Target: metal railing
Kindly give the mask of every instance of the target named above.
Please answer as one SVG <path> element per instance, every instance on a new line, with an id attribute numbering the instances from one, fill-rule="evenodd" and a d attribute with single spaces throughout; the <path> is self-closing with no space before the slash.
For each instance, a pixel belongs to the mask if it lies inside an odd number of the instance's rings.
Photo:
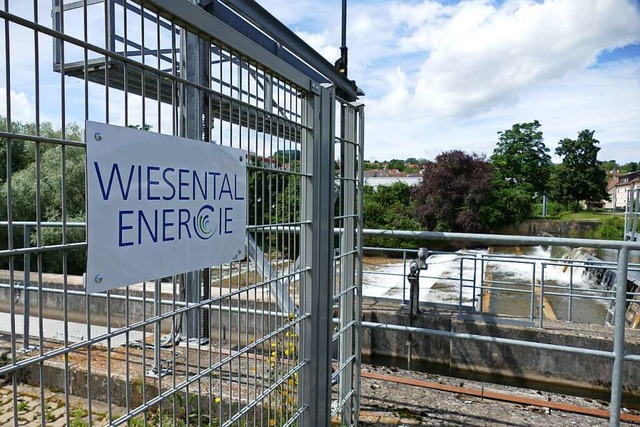
<path id="1" fill-rule="evenodd" d="M 576 354 L 585 354 L 613 360 L 611 380 L 610 415 L 609 423 L 611 427 L 618 426 L 620 422 L 623 380 L 623 369 L 625 361 L 635 363 L 640 362 L 640 355 L 625 354 L 625 315 L 627 299 L 627 279 L 629 251 L 640 251 L 640 242 L 595 240 L 566 238 L 514 236 L 481 234 L 394 230 L 370 230 L 366 229 L 362 231 L 365 236 L 380 237 L 388 237 L 419 240 L 426 246 L 428 242 L 437 241 L 457 242 L 465 244 L 516 246 L 558 246 L 618 249 L 618 259 L 616 265 L 615 295 L 613 308 L 614 330 L 613 351 L 605 351 L 567 346 L 546 344 L 537 342 L 499 338 L 479 335 L 387 324 L 363 322 L 365 328 L 393 330 L 436 337 L 446 337 L 456 340 L 467 340 L 508 345 Z"/>
<path id="2" fill-rule="evenodd" d="M 587 300 L 609 305 L 615 298 L 615 289 L 589 287 L 596 284 L 586 268 L 609 270 L 616 268 L 616 263 L 599 260 L 587 262 L 583 260 L 543 257 L 532 255 L 476 253 L 465 251 L 458 252 L 432 251 L 429 255 L 454 255 L 456 259 L 441 261 L 436 256 L 427 261 L 427 265 L 436 265 L 444 263 L 449 266 L 445 274 L 438 275 L 429 269 L 423 271 L 420 278 L 445 283 L 457 284 L 457 303 L 443 303 L 428 299 L 420 304 L 427 306 L 447 307 L 453 310 L 478 313 L 483 313 L 487 295 L 499 298 L 503 295 L 521 294 L 522 298 L 529 301 L 528 308 L 523 305 L 520 313 L 501 311 L 499 306 L 489 310 L 492 314 L 526 318 L 532 323 L 537 317 L 541 328 L 544 320 L 543 310 L 546 297 L 554 297 L 553 306 L 567 313 L 553 319 L 574 322 L 574 305 L 576 301 Z M 363 297 L 367 298 L 367 288 L 378 288 L 393 290 L 396 286 L 371 284 L 373 278 L 389 277 L 388 281 L 397 285 L 401 281 L 401 303 L 408 304 L 408 264 L 415 256 L 418 250 L 377 247 L 364 247 L 365 253 L 385 254 L 398 260 L 395 271 L 383 271 L 379 269 L 363 268 L 365 290 Z M 529 272 L 527 279 L 525 273 L 520 272 L 520 277 L 510 279 L 506 273 L 512 264 L 526 266 Z M 550 277 L 546 272 L 550 269 L 556 271 L 560 269 L 569 276 L 566 282 Z M 485 274 L 488 267 L 499 267 L 506 278 L 496 279 Z M 605 315 L 601 317 L 578 321 L 582 323 L 605 324 Z M 629 271 L 640 272 L 640 264 L 629 264 Z M 640 295 L 636 292 L 628 292 L 627 302 L 632 301 L 635 296 Z M 462 296 L 465 290 L 471 291 L 471 298 L 466 299 Z M 472 266 L 466 276 L 463 272 L 468 264 Z M 376 299 L 398 300 L 398 298 L 387 298 L 376 296 Z"/>

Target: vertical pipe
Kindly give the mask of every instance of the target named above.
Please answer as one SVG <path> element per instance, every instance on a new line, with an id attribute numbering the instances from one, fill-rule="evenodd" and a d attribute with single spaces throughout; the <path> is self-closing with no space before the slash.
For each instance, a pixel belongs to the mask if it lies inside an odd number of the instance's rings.
<path id="1" fill-rule="evenodd" d="M 618 426 L 620 422 L 620 417 L 622 390 L 624 370 L 625 342 L 625 320 L 626 308 L 627 286 L 628 248 L 622 247 L 619 253 L 616 280 L 616 298 L 614 319 L 615 321 L 614 344 L 614 360 L 612 374 L 612 378 L 609 427 L 614 427 Z"/>
<path id="2" fill-rule="evenodd" d="M 476 285 L 477 265 L 477 253 L 474 259 L 473 271 L 472 288 L 472 301 L 471 299 L 472 307 L 472 312 L 476 312 Z"/>
<path id="3" fill-rule="evenodd" d="M 341 39 L 341 47 L 346 47 L 346 37 L 347 15 L 347 0 L 342 0 L 342 18 Z"/>
<path id="4" fill-rule="evenodd" d="M 535 294 L 536 272 L 536 262 L 532 263 L 533 268 L 532 277 L 532 282 L 533 290 L 532 294 L 535 298 Z M 545 266 L 546 265 L 542 264 L 541 281 L 543 284 L 544 282 L 545 270 Z M 533 321 L 533 308 L 535 304 L 535 300 L 532 300 L 531 311 L 530 315 L 531 319 L 529 320 Z M 542 311 L 541 313 L 541 319 L 542 317 Z"/>
<path id="5" fill-rule="evenodd" d="M 571 263 L 570 266 L 570 274 L 569 291 L 569 295 L 568 314 L 568 318 L 569 322 L 573 322 L 572 310 L 573 312 L 573 294 L 574 290 L 573 285 L 573 263 Z"/>
<path id="6" fill-rule="evenodd" d="M 542 270 L 542 276 L 540 286 L 539 307 L 539 324 L 540 328 L 544 328 L 544 311 L 543 313 L 544 305 L 544 286 L 545 288 L 544 278 L 545 274 L 544 273 L 544 267 Z M 533 283 L 535 287 L 535 281 L 531 282 Z"/>
<path id="7" fill-rule="evenodd" d="M 23 256 L 23 274 L 24 272 L 23 301 L 24 306 L 23 315 L 23 351 L 30 351 L 30 344 L 29 340 L 30 330 L 30 297 L 28 288 L 30 285 L 30 253 L 26 252 Z M 30 238 L 31 226 L 24 224 L 23 229 L 24 237 L 23 235 L 24 248 L 30 247 Z"/>
<path id="8" fill-rule="evenodd" d="M 407 258 L 407 251 L 403 249 L 403 300 L 403 304 L 407 304 L 406 292 L 406 288 L 407 278 L 406 280 L 407 274 L 406 268 Z"/>
<path id="9" fill-rule="evenodd" d="M 459 294 L 458 309 L 458 313 L 461 313 L 462 311 L 463 288 L 463 260 L 464 260 L 461 256 L 460 260 L 459 277 Z"/>
<path id="10" fill-rule="evenodd" d="M 535 280 L 531 282 L 531 286 L 530 307 L 530 321 L 533 322 L 535 317 L 535 285 L 536 287 Z M 544 270 L 544 264 L 543 266 L 543 272 Z"/>
<path id="11" fill-rule="evenodd" d="M 154 366 L 151 373 L 156 375 L 160 379 L 163 375 L 161 371 L 161 327 L 160 320 L 158 320 L 153 323 L 154 335 Z M 157 319 L 161 314 L 161 282 L 157 278 L 154 282 L 154 317 Z M 162 381 L 158 380 L 158 389 L 160 392 Z"/>
<path id="12" fill-rule="evenodd" d="M 479 309 L 480 313 L 483 313 L 484 299 L 484 286 L 485 270 L 484 255 L 482 254 L 481 253 L 480 258 L 481 265 L 480 288 Z"/>

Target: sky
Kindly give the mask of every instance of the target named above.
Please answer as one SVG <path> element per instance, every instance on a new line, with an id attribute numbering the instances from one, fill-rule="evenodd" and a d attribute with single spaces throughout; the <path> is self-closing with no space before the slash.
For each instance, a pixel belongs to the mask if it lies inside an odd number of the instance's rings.
<path id="1" fill-rule="evenodd" d="M 561 160 L 553 154 L 559 140 L 576 137 L 581 130 L 591 129 L 600 143 L 600 160 L 640 161 L 640 0 L 348 0 L 349 77 L 365 92 L 365 159 L 374 160 L 417 158 L 434 159 L 440 152 L 457 149 L 490 157 L 498 141 L 499 133 L 515 124 L 538 120 L 555 163 Z M 10 28 L 11 108 L 13 120 L 33 121 L 38 103 L 42 119 L 54 123 L 84 120 L 84 85 L 80 79 L 68 78 L 64 89 L 67 99 L 65 113 L 60 104 L 61 76 L 51 70 L 52 39 L 40 33 L 39 57 L 40 81 L 39 103 L 34 92 L 35 73 L 33 32 L 12 24 Z M 257 0 L 262 5 L 332 63 L 340 56 L 342 0 Z M 87 111 L 90 119 L 104 120 L 105 105 L 104 89 L 90 84 Z M 97 5 L 89 15 L 88 38 L 99 45 L 104 35 L 102 5 Z M 30 20 L 34 18 L 33 1 L 9 1 L 10 11 Z M 110 97 L 109 121 L 116 124 L 125 122 L 121 96 Z M 82 38 L 81 12 L 70 12 L 65 29 L 73 36 Z M 128 123 L 141 124 L 141 98 L 130 94 Z M 7 78 L 5 65 L 0 65 L 0 115 L 6 115 Z M 38 21 L 47 26 L 51 26 L 51 1 L 39 0 Z M 65 53 L 67 61 L 82 60 L 82 50 L 67 43 Z M 139 37 L 138 20 L 129 20 L 129 37 Z M 159 123 L 171 122 L 171 109 L 164 105 Z M 5 58 L 5 29 L 0 30 L 0 58 Z M 155 108 L 149 107 L 145 122 L 154 123 Z M 153 129 L 170 133 L 170 125 L 160 129 Z"/>
<path id="2" fill-rule="evenodd" d="M 600 160 L 616 159 L 620 163 L 640 160 L 640 0 L 516 0 L 416 1 L 348 0 L 347 41 L 349 52 L 349 76 L 365 93 L 365 158 L 369 160 L 405 159 L 409 157 L 433 159 L 441 152 L 455 149 L 490 156 L 498 140 L 498 132 L 510 128 L 513 124 L 540 121 L 545 143 L 557 163 L 560 159 L 553 153 L 560 139 L 576 137 L 582 129 L 595 130 L 595 138 L 600 141 Z M 260 4 L 333 63 L 340 56 L 341 0 L 257 0 Z"/>

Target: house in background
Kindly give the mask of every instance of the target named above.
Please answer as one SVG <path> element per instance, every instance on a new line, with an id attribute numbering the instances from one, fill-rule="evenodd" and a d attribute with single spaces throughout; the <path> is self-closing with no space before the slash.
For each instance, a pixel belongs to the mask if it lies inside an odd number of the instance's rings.
<path id="1" fill-rule="evenodd" d="M 634 171 L 622 175 L 614 173 L 608 182 L 607 187 L 610 198 L 610 201 L 605 202 L 605 209 L 616 211 L 624 211 L 626 207 L 627 203 L 628 192 L 633 190 L 640 189 L 640 171 Z"/>

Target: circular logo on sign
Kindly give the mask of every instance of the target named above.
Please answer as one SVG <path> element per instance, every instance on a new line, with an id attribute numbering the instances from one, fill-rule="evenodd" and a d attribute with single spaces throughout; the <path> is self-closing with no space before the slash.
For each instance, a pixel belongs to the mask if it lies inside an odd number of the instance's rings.
<path id="1" fill-rule="evenodd" d="M 194 217 L 194 228 L 196 233 L 201 239 L 205 240 L 210 238 L 216 233 L 217 229 L 214 225 L 213 216 L 214 210 L 213 206 L 209 205 L 204 205 L 198 212 Z"/>

